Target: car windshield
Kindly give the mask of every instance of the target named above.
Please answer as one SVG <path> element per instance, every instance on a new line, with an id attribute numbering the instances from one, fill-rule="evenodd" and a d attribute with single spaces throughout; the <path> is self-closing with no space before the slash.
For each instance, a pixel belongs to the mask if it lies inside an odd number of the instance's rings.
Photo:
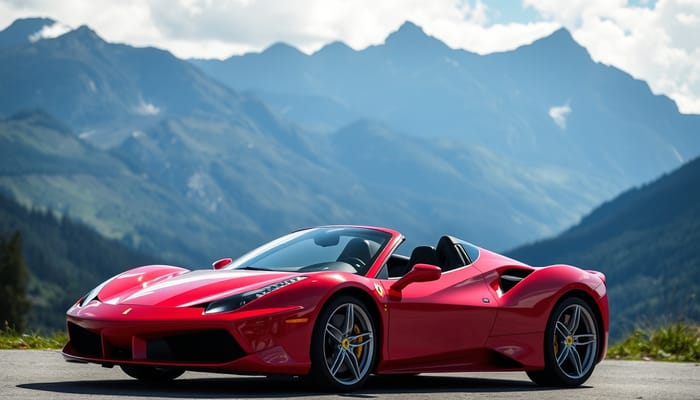
<path id="1" fill-rule="evenodd" d="M 324 227 L 297 231 L 270 242 L 248 253 L 237 259 L 225 269 L 249 269 L 279 271 L 300 272 L 334 270 L 364 275 L 391 238 L 391 234 L 377 230 L 365 228 L 353 228 Z"/>

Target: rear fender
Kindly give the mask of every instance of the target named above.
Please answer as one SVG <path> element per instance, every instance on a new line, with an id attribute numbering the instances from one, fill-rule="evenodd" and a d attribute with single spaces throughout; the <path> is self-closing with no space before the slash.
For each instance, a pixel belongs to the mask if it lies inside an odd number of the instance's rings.
<path id="1" fill-rule="evenodd" d="M 587 295 L 596 303 L 591 305 L 596 307 L 600 313 L 604 338 L 607 340 L 608 322 L 607 296 L 603 279 L 599 274 L 586 271 L 568 265 L 557 265 L 549 267 L 538 268 L 499 298 L 499 310 L 490 337 L 487 342 L 487 347 L 505 355 L 516 361 L 526 369 L 537 370 L 544 367 L 544 359 L 542 349 L 544 332 L 550 315 L 557 302 L 568 293 L 575 292 Z"/>
<path id="2" fill-rule="evenodd" d="M 494 325 L 492 336 L 544 332 L 549 315 L 557 301 L 568 292 L 576 290 L 583 291 L 598 303 L 605 295 L 605 286 L 601 277 L 597 274 L 566 265 L 556 265 L 536 269 L 511 289 L 499 297 L 499 314 Z"/>

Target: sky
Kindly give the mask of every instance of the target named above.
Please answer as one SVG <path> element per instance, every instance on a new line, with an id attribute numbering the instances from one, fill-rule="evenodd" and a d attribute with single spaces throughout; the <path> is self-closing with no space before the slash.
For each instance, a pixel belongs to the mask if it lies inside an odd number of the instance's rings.
<path id="1" fill-rule="evenodd" d="M 577 42 L 586 48 L 595 61 L 615 66 L 648 83 L 654 93 L 667 95 L 676 102 L 681 112 L 700 114 L 700 0 L 361 0 L 13 0 L 0 0 L 0 30 L 20 17 L 45 16 L 62 23 L 47 28 L 33 38 L 52 37 L 84 24 L 89 26 L 106 40 L 138 46 L 153 46 L 165 49 L 182 58 L 223 58 L 244 53 L 261 51 L 275 42 L 286 42 L 309 54 L 334 41 L 341 41 L 358 50 L 380 43 L 406 20 L 412 21 L 451 47 L 464 49 L 481 54 L 511 50 L 545 36 L 562 27 L 568 28 Z"/>

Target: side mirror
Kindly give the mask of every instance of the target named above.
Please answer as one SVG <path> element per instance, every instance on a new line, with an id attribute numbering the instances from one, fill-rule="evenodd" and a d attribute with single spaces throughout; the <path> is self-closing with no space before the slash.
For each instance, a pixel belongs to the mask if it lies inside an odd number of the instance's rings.
<path id="1" fill-rule="evenodd" d="M 232 263 L 233 260 L 230 258 L 224 258 L 216 261 L 212 263 L 212 265 L 213 269 L 218 270 L 223 268 L 228 265 Z"/>
<path id="2" fill-rule="evenodd" d="M 412 283 L 434 281 L 441 277 L 441 269 L 437 266 L 429 264 L 416 264 L 409 272 L 393 284 L 391 286 L 388 293 L 390 297 L 401 299 L 401 291 L 407 286 Z"/>

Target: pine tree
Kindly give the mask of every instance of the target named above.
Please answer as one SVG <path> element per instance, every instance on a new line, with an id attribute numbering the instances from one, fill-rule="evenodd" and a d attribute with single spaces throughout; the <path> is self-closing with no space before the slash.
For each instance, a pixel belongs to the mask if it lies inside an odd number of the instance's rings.
<path id="1" fill-rule="evenodd" d="M 22 254 L 21 234 L 18 230 L 10 237 L 0 234 L 0 324 L 11 327 L 22 333 L 26 327 L 27 315 L 30 308 L 30 302 L 27 296 L 28 272 Z"/>

